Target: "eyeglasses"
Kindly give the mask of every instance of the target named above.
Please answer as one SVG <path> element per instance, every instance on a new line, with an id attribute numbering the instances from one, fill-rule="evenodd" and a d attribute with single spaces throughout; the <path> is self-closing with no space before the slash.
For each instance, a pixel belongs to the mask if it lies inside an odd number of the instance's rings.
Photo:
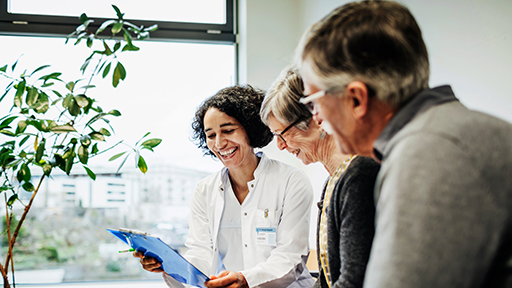
<path id="1" fill-rule="evenodd" d="M 314 105 L 313 101 L 322 97 L 325 96 L 325 91 L 323 90 L 321 90 L 317 92 L 303 97 L 298 100 L 307 107 L 306 108 L 310 111 L 312 115 L 316 115 L 318 112 L 314 110 Z"/>
<path id="2" fill-rule="evenodd" d="M 288 126 L 281 132 L 280 133 L 276 132 L 272 132 L 273 135 L 280 138 L 286 145 L 286 141 L 285 139 L 282 135 L 288 131 L 291 128 L 297 124 L 304 119 L 300 118 L 298 119 Z"/>

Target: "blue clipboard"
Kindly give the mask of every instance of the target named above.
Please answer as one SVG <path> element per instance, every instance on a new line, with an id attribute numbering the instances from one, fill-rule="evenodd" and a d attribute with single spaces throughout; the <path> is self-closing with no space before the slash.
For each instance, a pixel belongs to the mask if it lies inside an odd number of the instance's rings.
<path id="1" fill-rule="evenodd" d="M 111 233 L 134 249 L 143 252 L 145 256 L 154 258 L 161 262 L 161 268 L 168 274 L 178 281 L 182 283 L 198 287 L 206 288 L 204 282 L 211 280 L 198 269 L 165 243 L 159 238 L 151 236 L 145 233 L 127 229 L 121 229 L 117 230 L 111 229 L 106 229 Z"/>

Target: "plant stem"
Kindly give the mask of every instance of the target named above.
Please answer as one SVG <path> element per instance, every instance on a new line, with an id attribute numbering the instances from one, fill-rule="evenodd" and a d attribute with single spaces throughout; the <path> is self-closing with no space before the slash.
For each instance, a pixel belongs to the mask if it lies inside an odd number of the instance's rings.
<path id="1" fill-rule="evenodd" d="M 9 242 L 9 247 L 8 254 L 6 259 L 5 268 L 6 272 L 8 269 L 9 261 L 11 260 L 13 247 L 17 237 L 20 229 L 29 211 L 37 193 L 38 192 L 43 181 L 45 177 L 45 175 L 43 174 L 31 198 L 29 203 L 28 204 L 25 208 L 20 220 L 19 221 L 14 233 L 13 236 Z"/>
<path id="2" fill-rule="evenodd" d="M 7 197 L 5 192 L 4 195 L 6 206 L 6 215 L 7 231 L 8 237 L 9 243 L 11 238 L 10 235 L 10 230 L 9 211 L 7 203 Z M 0 271 L 1 271 L 4 282 L 4 286 L 7 287 L 9 287 L 8 279 L 7 274 L 7 268 L 3 269 L 5 268 L 0 264 Z"/>

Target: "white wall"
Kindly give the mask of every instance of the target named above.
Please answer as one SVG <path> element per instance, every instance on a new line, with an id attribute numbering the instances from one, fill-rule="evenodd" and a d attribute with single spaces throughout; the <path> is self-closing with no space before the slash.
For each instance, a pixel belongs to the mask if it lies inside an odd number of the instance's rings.
<path id="1" fill-rule="evenodd" d="M 512 49 L 512 0 L 401 0 L 400 2 L 410 9 L 420 26 L 430 55 L 431 69 L 431 86 L 450 84 L 460 100 L 470 108 L 486 112 L 512 122 Z M 241 10 L 240 19 L 240 83 L 248 83 L 263 89 L 268 89 L 281 70 L 292 61 L 295 47 L 305 29 L 337 7 L 350 1 L 318 0 L 238 0 Z M 327 174 L 320 164 L 305 166 L 293 156 L 286 152 L 279 152 L 274 142 L 263 150 L 271 157 L 301 168 L 309 175 L 315 190 L 315 203 L 320 197 L 320 191 Z M 311 224 L 310 243 L 314 244 L 316 215 L 317 209 L 313 209 L 313 219 Z"/>
<path id="2" fill-rule="evenodd" d="M 450 84 L 460 100 L 470 108 L 486 112 L 506 120 L 512 123 L 512 80 L 512 0 L 398 0 L 409 8 L 415 17 L 422 31 L 430 55 L 431 71 L 430 85 L 435 86 L 445 84 Z M 302 31 L 335 8 L 350 1 L 316 0 L 301 0 L 302 10 L 301 9 Z"/>

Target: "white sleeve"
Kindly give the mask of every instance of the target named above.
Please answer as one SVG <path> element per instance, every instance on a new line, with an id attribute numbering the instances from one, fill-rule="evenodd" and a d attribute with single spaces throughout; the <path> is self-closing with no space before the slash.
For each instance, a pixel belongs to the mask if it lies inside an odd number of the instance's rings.
<path id="1" fill-rule="evenodd" d="M 207 275 L 210 273 L 213 254 L 213 243 L 209 223 L 212 219 L 208 219 L 207 204 L 208 201 L 207 192 L 208 187 L 203 183 L 199 183 L 196 187 L 191 202 L 189 224 L 189 233 L 185 244 L 188 249 L 184 256 L 187 260 L 195 266 L 202 272 Z"/>
<path id="2" fill-rule="evenodd" d="M 272 250 L 269 258 L 264 262 L 260 263 L 253 268 L 241 272 L 245 277 L 250 287 L 285 287 L 297 280 L 305 268 L 305 262 L 309 253 L 309 227 L 310 213 L 313 196 L 313 191 L 309 180 L 305 174 L 298 170 L 294 170 L 287 179 L 281 179 L 275 181 L 285 181 L 284 203 L 280 221 L 277 228 L 276 248 Z"/>

